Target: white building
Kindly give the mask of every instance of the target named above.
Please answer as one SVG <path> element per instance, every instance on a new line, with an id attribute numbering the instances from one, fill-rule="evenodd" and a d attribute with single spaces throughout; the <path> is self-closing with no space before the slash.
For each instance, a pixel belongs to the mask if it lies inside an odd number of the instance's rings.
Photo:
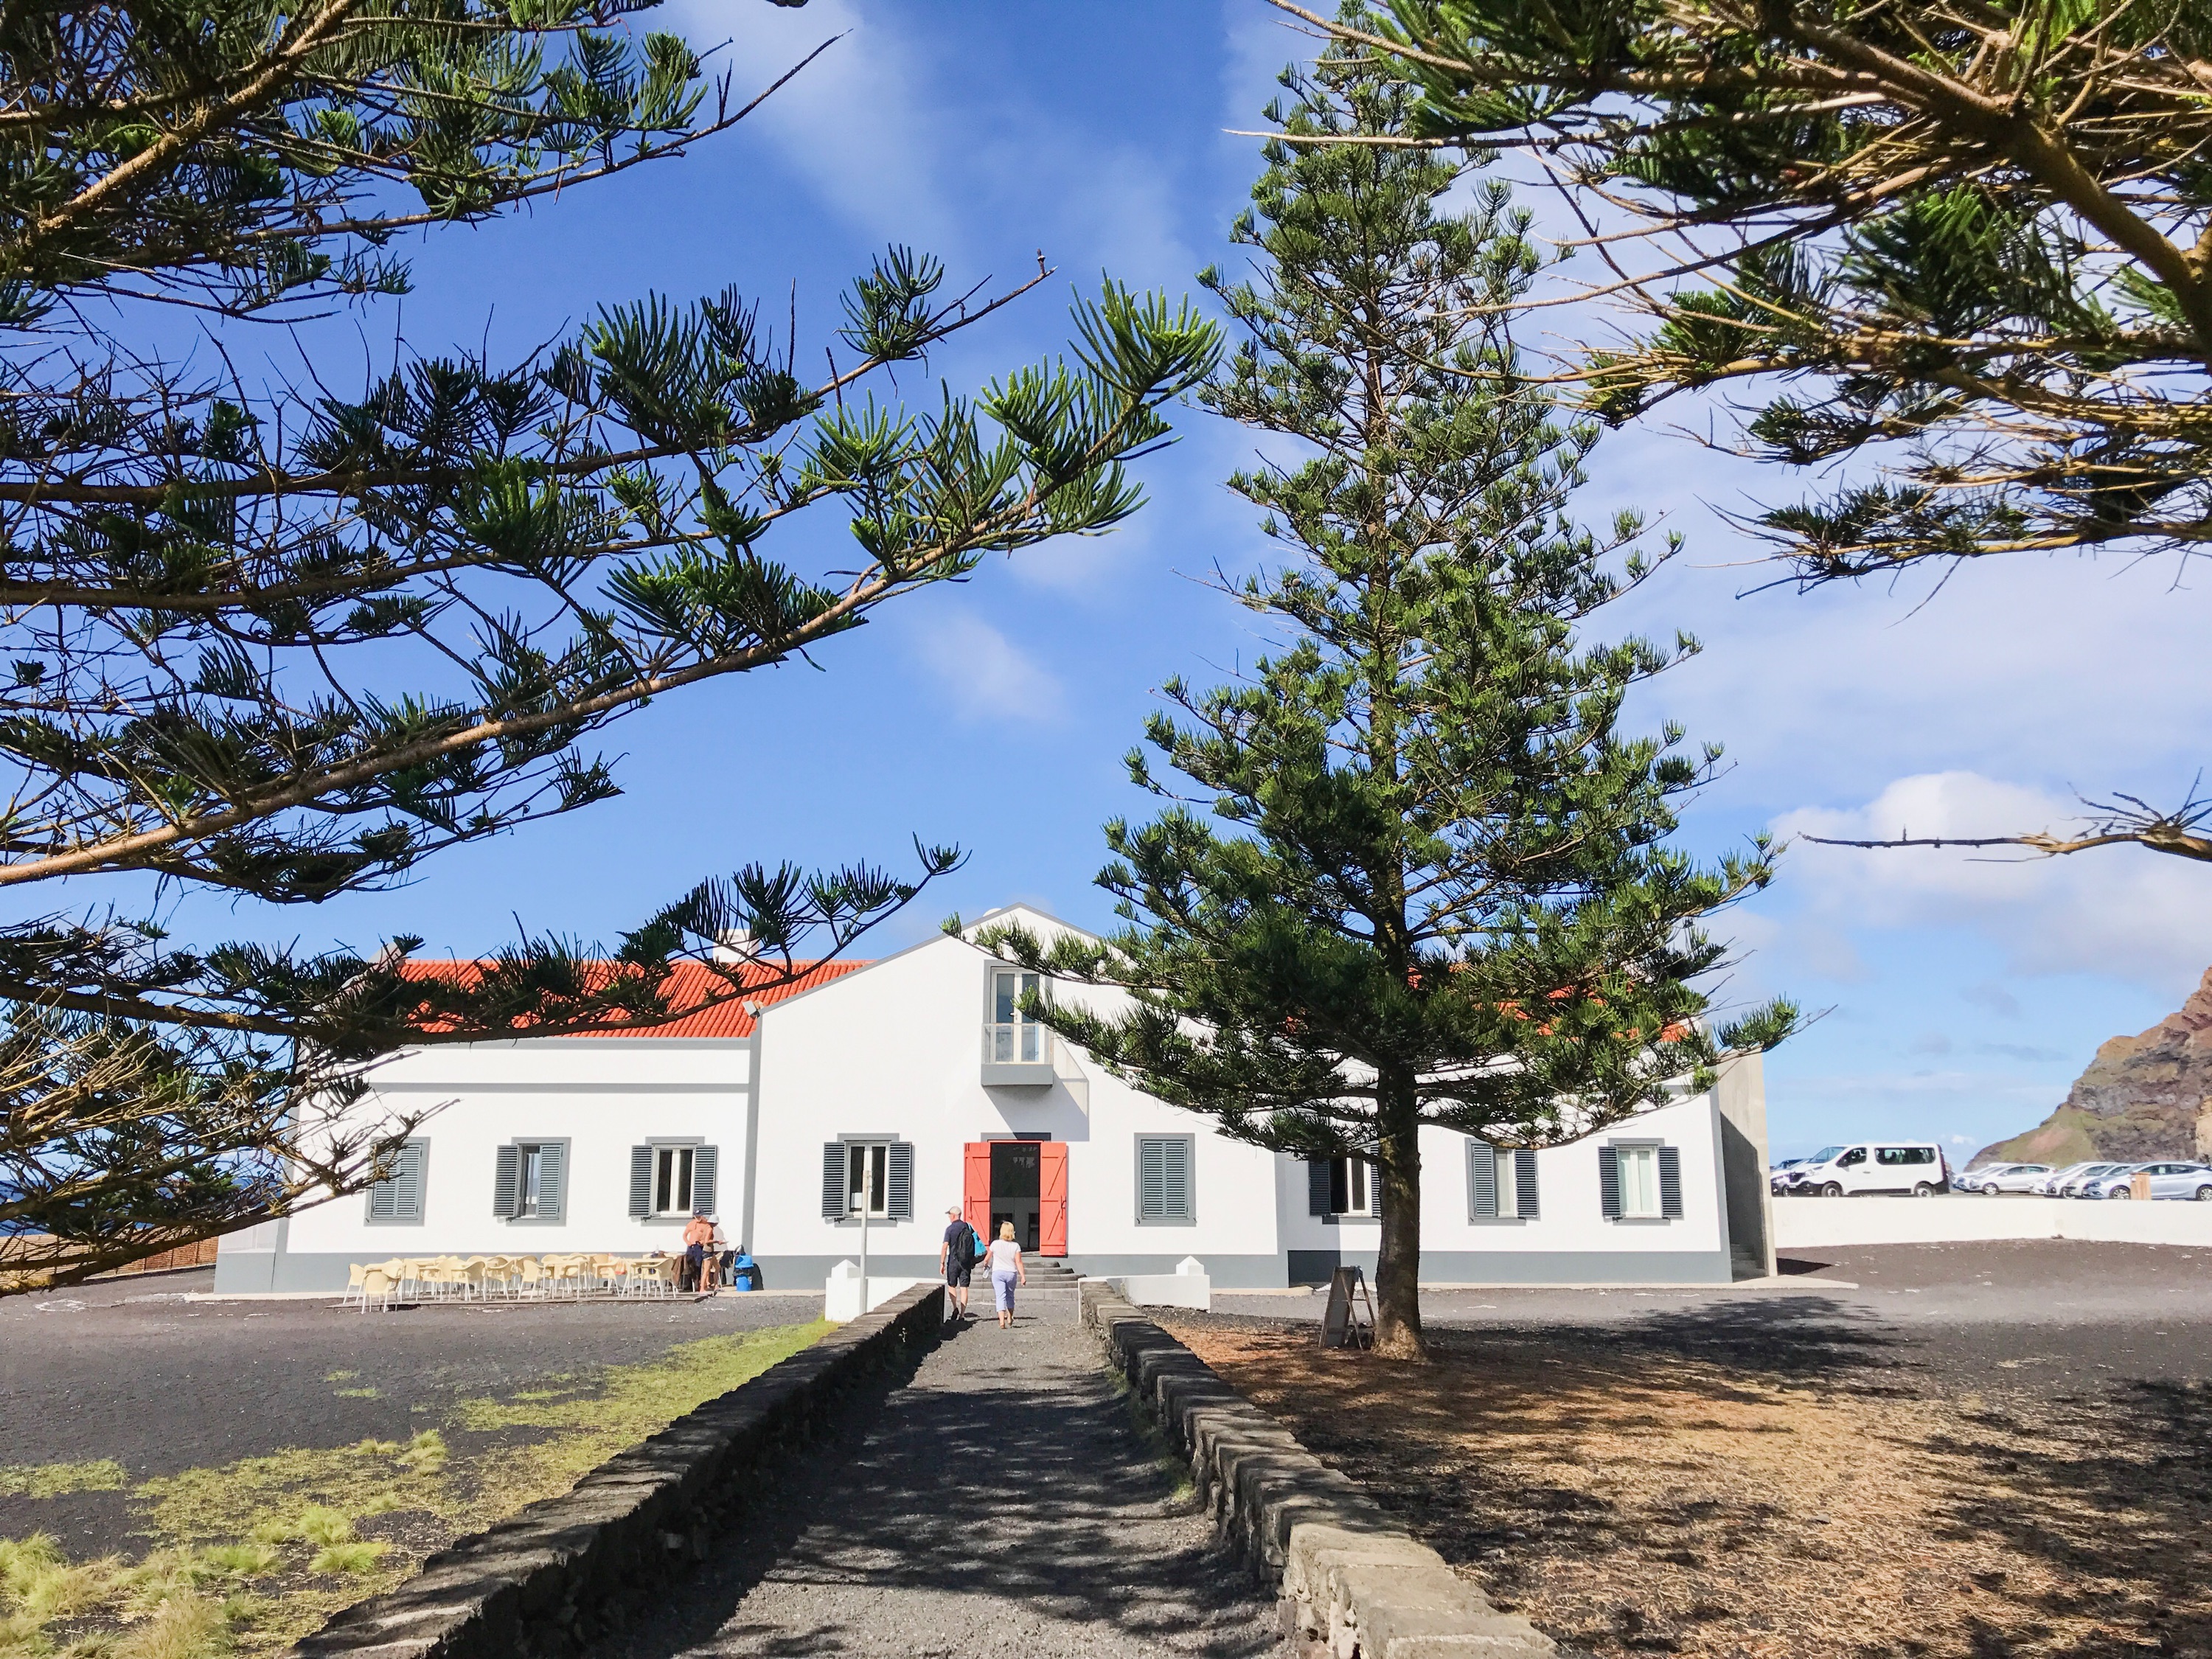
<path id="1" fill-rule="evenodd" d="M 1358 1159 L 1312 1164 L 1223 1138 L 1203 1119 L 1109 1077 L 1090 1057 L 1018 1017 L 1023 975 L 969 942 L 981 927 L 1016 921 L 1047 936 L 1066 924 L 1017 907 L 872 963 L 832 963 L 744 1005 L 724 1003 L 643 1035 L 527 1039 L 410 1051 L 377 1073 L 377 1091 L 401 1109 L 438 1104 L 387 1182 L 223 1240 L 216 1282 L 222 1292 L 339 1289 L 351 1264 L 403 1255 L 669 1249 L 695 1207 L 708 1207 L 760 1262 L 770 1288 L 813 1287 L 859 1247 L 854 1200 L 866 1194 L 872 1274 L 933 1274 L 947 1206 L 960 1205 L 981 1231 L 1012 1219 L 1024 1243 L 1089 1274 L 1168 1273 L 1186 1255 L 1203 1261 L 1216 1290 L 1322 1282 L 1340 1262 L 1375 1268 L 1375 1187 Z M 1732 1063 L 1716 1086 L 1577 1144 L 1537 1152 L 1501 1151 L 1446 1129 L 1424 1130 L 1423 1267 L 1427 1283 L 1712 1283 L 1771 1271 L 1761 1073 L 1757 1057 Z"/>

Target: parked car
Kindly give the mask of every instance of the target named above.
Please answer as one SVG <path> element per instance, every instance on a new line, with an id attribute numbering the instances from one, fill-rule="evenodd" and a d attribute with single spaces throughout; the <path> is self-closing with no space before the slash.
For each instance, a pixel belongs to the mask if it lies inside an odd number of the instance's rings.
<path id="1" fill-rule="evenodd" d="M 2032 1182 L 2027 1190 L 2033 1194 L 2042 1196 L 2057 1196 L 2063 1185 L 2079 1177 L 2099 1165 L 2097 1160 L 2085 1160 L 2054 1170 L 2049 1174 Z"/>
<path id="2" fill-rule="evenodd" d="M 1950 1177 L 1941 1148 L 1932 1143 L 1869 1142 L 1828 1147 L 1791 1174 L 1793 1191 L 1829 1197 L 1884 1193 L 1924 1196 L 1949 1189 Z"/>
<path id="3" fill-rule="evenodd" d="M 2051 1172 L 2050 1165 L 2016 1163 L 1988 1164 L 1972 1168 L 1954 1177 L 1953 1185 L 1958 1190 L 1990 1195 L 2009 1193 L 2026 1194 L 2036 1182 Z"/>
<path id="4" fill-rule="evenodd" d="M 2154 1161 L 2123 1167 L 2115 1173 L 2086 1178 L 2078 1196 L 2096 1199 L 2132 1199 L 2134 1175 L 2141 1173 L 2150 1176 L 2150 1197 L 2212 1200 L 2212 1168 L 2201 1164 L 2174 1161 Z"/>
<path id="5" fill-rule="evenodd" d="M 1770 1169 L 1770 1192 L 1774 1196 L 1791 1195 L 1796 1192 L 1794 1183 L 1795 1175 L 1811 1163 L 1811 1159 L 1801 1157 L 1782 1160 Z"/>
<path id="6" fill-rule="evenodd" d="M 2088 1185 L 2130 1170 L 2131 1165 L 2109 1162 L 2089 1164 L 2080 1173 L 2058 1184 L 2055 1189 L 2055 1195 L 2068 1198 L 2081 1198 Z"/>

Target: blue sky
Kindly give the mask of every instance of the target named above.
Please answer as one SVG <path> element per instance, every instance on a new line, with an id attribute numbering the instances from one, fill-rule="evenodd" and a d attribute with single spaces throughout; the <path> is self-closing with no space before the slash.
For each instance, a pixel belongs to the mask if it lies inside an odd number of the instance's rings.
<path id="1" fill-rule="evenodd" d="M 746 0 L 687 0 L 647 18 L 714 44 L 747 93 L 833 33 L 846 36 L 743 126 L 696 152 L 489 228 L 441 232 L 414 250 L 417 294 L 317 328 L 318 354 L 343 362 L 461 346 L 516 356 L 608 301 L 741 287 L 781 310 L 796 288 L 803 334 L 834 326 L 837 289 L 889 241 L 942 255 L 956 283 L 1019 280 L 1042 251 L 1060 273 L 1046 289 L 936 356 L 930 370 L 959 389 L 1060 347 L 1070 285 L 1093 288 L 1099 272 L 1182 294 L 1212 260 L 1258 167 L 1251 128 L 1282 64 L 1309 47 L 1258 0 L 1011 0 L 951 8 L 933 0 L 817 0 L 799 10 Z M 1251 453 L 1249 437 L 1194 409 L 1182 444 L 1146 466 L 1152 507 L 1111 538 L 1043 549 L 899 604 L 801 666 L 693 689 L 613 729 L 623 798 L 500 842 L 441 855 L 410 889 L 281 913 L 194 902 L 189 930 L 364 945 L 397 930 L 470 954 L 528 927 L 608 938 L 704 875 L 754 859 L 901 860 L 911 832 L 967 847 L 970 861 L 883 936 L 885 948 L 927 933 L 945 914 L 1021 899 L 1092 926 L 1109 918 L 1095 887 L 1103 818 L 1143 810 L 1120 765 L 1164 678 L 1216 678 L 1261 647 L 1244 617 L 1193 577 L 1256 556 L 1251 515 L 1218 482 Z M 1623 607 L 1613 631 L 1696 632 L 1706 652 L 1643 694 L 1635 720 L 1673 718 L 1728 746 L 1731 769 L 1691 813 L 1686 839 L 1711 853 L 1760 829 L 1971 833 L 2054 824 L 2075 812 L 2075 789 L 2178 798 L 2199 764 L 2212 683 L 2201 666 L 2206 594 L 2172 565 L 2027 560 L 1960 572 L 1947 584 L 1758 592 L 1757 550 L 1717 516 L 1802 486 L 1713 453 L 1656 421 L 1601 444 L 1583 507 L 1592 517 L 1632 503 L 1689 538 L 1684 559 Z M 2212 872 L 2133 851 L 2024 866 L 1918 853 L 1862 854 L 1797 846 L 1773 890 L 1724 922 L 1746 951 L 1727 993 L 1743 1000 L 1784 992 L 1826 1016 L 1768 1060 L 1777 1155 L 1848 1135 L 1917 1133 L 1966 1149 L 2038 1121 L 2105 1036 L 2143 1027 L 2177 1005 L 2212 960 Z M 265 331 L 249 343 L 281 369 L 290 343 Z"/>

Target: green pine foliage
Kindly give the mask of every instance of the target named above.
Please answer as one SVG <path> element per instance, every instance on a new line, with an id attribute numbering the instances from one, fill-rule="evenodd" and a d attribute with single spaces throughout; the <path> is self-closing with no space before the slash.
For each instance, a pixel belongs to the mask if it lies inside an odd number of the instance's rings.
<path id="1" fill-rule="evenodd" d="M 412 881 L 435 853 L 606 799 L 618 787 L 597 740 L 609 724 L 691 684 L 842 651 L 878 605 L 976 573 L 987 556 L 1112 528 L 1140 504 L 1130 464 L 1168 438 L 1163 408 L 1212 371 L 1218 332 L 1186 307 L 1108 284 L 1076 305 L 1068 356 L 907 404 L 937 345 L 1046 282 L 955 293 L 936 259 L 894 247 L 857 277 L 823 328 L 793 301 L 771 316 L 738 292 L 579 307 L 584 325 L 520 362 L 457 353 L 398 356 L 375 373 L 309 361 L 292 385 L 249 382 L 224 348 L 241 319 L 281 320 L 407 289 L 398 236 L 483 217 L 681 153 L 750 109 L 680 39 L 635 26 L 651 0 L 139 0 L 106 7 L 0 6 L 0 767 L 9 771 L 0 883 L 20 895 L 0 943 L 0 1277 L 75 1276 L 373 1179 L 410 1123 L 353 1118 L 363 1061 L 404 1044 L 665 1021 L 675 963 L 707 963 L 737 997 L 849 946 L 960 856 L 920 842 L 911 872 L 750 865 L 683 895 L 608 949 L 550 935 L 514 940 L 459 982 L 412 969 L 416 938 L 328 953 L 177 939 L 141 910 L 148 885 L 295 904 Z M 177 317 L 213 312 L 234 325 L 196 354 L 164 353 Z M 751 935 L 748 964 L 718 965 L 713 946 L 738 929 Z M 103 913 L 83 882 L 134 878 Z M 805 515 L 848 535 L 798 534 Z"/>
<path id="2" fill-rule="evenodd" d="M 1419 142 L 1527 150 L 1578 190 L 1633 313 L 1629 345 L 1589 335 L 1583 370 L 1592 410 L 1619 422 L 1680 392 L 1721 387 L 1741 413 L 1747 453 L 1838 480 L 1755 522 L 1808 583 L 2014 551 L 2190 551 L 2212 539 L 2212 431 L 2202 416 L 2212 339 L 2212 178 L 2203 158 L 2212 125 L 2202 69 L 2212 48 L 2212 8 L 2201 0 L 1747 3 L 1735 0 L 1391 0 L 1392 20 L 1358 31 L 1421 88 L 1412 133 Z"/>
<path id="3" fill-rule="evenodd" d="M 1589 619 L 1658 568 L 1633 514 L 1595 533 L 1568 514 L 1597 432 L 1521 379 L 1507 320 L 1535 269 L 1526 221 L 1506 191 L 1431 151 L 1304 141 L 1402 134 L 1412 96 L 1363 54 L 1342 47 L 1285 79 L 1261 178 L 1232 238 L 1253 255 L 1247 281 L 1205 273 L 1243 338 L 1204 398 L 1257 435 L 1269 462 L 1231 477 L 1287 562 L 1231 588 L 1278 643 L 1237 682 L 1201 691 L 1176 680 L 1128 764 L 1136 783 L 1170 804 L 1152 822 L 1107 826 L 1115 860 L 1100 876 L 1127 926 L 1101 946 L 1001 933 L 993 945 L 1055 975 L 1126 991 L 1120 1012 L 1038 1002 L 1032 1012 L 1114 1071 L 1246 1140 L 1316 1158 L 1357 1154 L 1376 1161 L 1382 1190 L 1381 1346 L 1419 1354 L 1419 1131 L 1441 1127 L 1516 1147 L 1561 1144 L 1704 1085 L 1725 1053 L 1778 1042 L 1795 1013 L 1776 1004 L 1715 1030 L 1698 981 L 1723 956 L 1699 922 L 1770 878 L 1767 846 L 1705 866 L 1668 845 L 1680 804 L 1710 774 L 1719 752 L 1619 729 L 1627 693 L 1693 652 L 1694 641 L 1589 643 Z"/>

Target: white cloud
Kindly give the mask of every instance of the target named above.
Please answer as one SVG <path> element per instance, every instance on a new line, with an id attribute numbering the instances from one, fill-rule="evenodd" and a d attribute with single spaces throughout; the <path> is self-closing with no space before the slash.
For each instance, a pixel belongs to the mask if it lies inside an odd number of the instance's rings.
<path id="1" fill-rule="evenodd" d="M 1066 690 L 1055 677 L 987 622 L 971 614 L 951 612 L 922 624 L 915 648 L 924 665 L 934 673 L 960 712 L 971 719 L 1049 725 L 1067 714 Z"/>
<path id="2" fill-rule="evenodd" d="M 733 8 L 714 0 L 684 0 L 685 33 L 702 45 L 732 42 L 724 58 L 735 70 L 737 98 L 750 98 L 833 37 L 840 37 L 745 120 L 748 133 L 769 141 L 832 210 L 873 239 L 902 240 L 944 250 L 957 216 L 948 212 L 935 177 L 939 123 L 925 118 L 917 83 L 931 68 L 920 42 L 903 40 L 850 0 L 817 0 L 802 9 L 754 4 Z"/>
<path id="3" fill-rule="evenodd" d="M 1790 884 L 1812 926 L 1887 928 L 1959 927 L 1980 935 L 2003 951 L 2010 972 L 2032 975 L 2091 972 L 2162 989 L 2194 983 L 2212 955 L 2212 879 L 2189 862 L 2133 848 L 2114 848 L 2052 860 L 1933 848 L 1871 850 L 1820 846 L 1799 840 L 1788 854 Z M 1953 771 L 1899 778 L 1863 806 L 1843 809 L 1808 807 L 1783 815 L 1773 825 L 1778 836 L 1972 837 L 2063 827 L 2082 811 L 2078 801 L 1972 772 Z M 2003 1006 L 1978 986 L 1962 994 L 1985 1006 Z"/>

